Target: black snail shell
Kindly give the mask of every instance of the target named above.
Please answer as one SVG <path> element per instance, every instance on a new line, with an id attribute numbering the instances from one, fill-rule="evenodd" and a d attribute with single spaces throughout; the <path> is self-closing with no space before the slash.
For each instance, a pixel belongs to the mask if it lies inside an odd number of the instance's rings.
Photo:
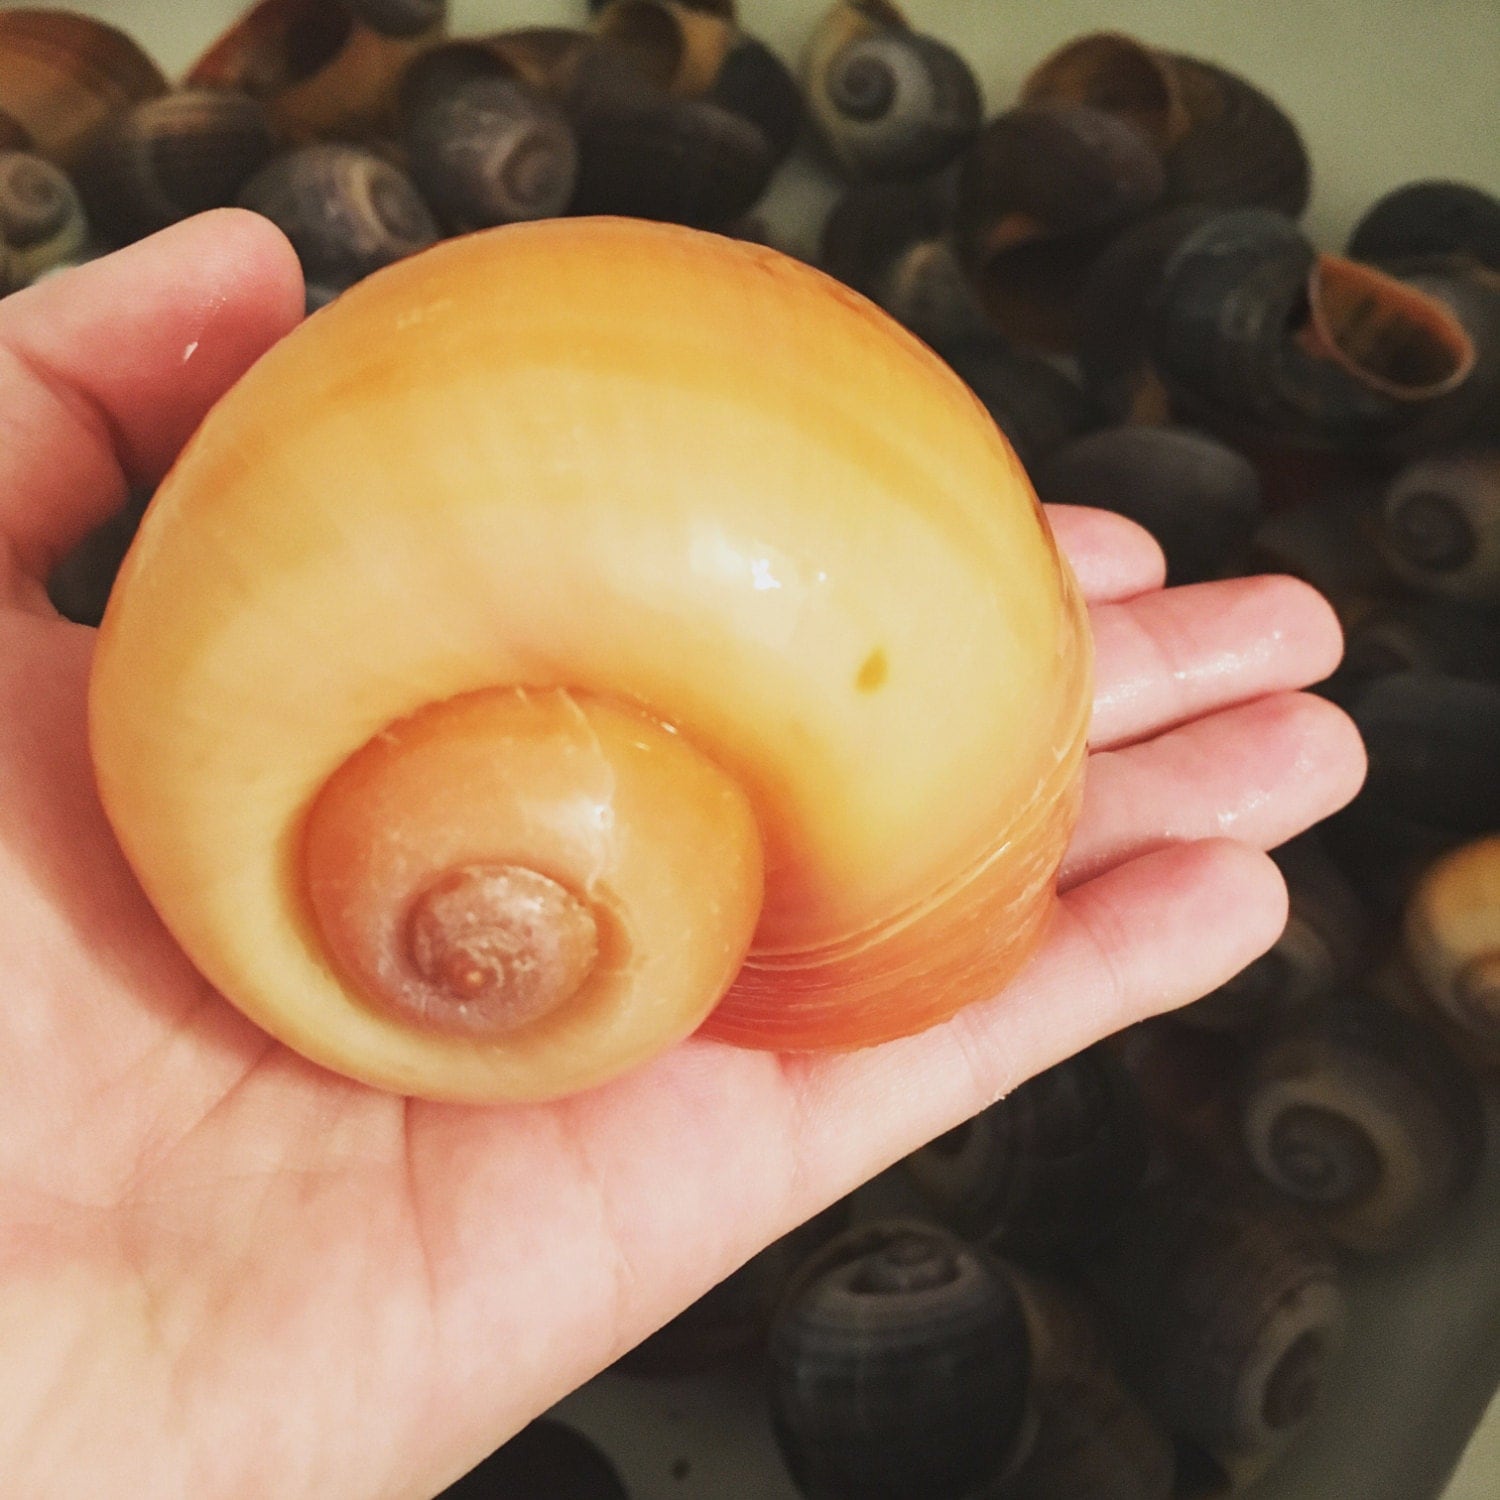
<path id="1" fill-rule="evenodd" d="M 791 1474 L 808 1500 L 962 1500 L 1001 1470 L 1019 1434 L 1026 1403 L 1028 1359 L 1025 1323 L 1015 1294 L 998 1263 L 939 1228 L 916 1221 L 894 1220 L 854 1229 L 832 1242 L 797 1274 L 771 1330 L 768 1373 L 774 1432 Z"/>
<path id="2" fill-rule="evenodd" d="M 1310 834 L 1280 847 L 1273 855 L 1286 881 L 1289 895 L 1289 919 L 1275 945 L 1220 988 L 1177 1014 L 1184 1023 L 1242 1034 L 1285 1024 L 1305 1014 L 1314 1004 L 1354 978 L 1367 959 L 1374 927 L 1357 894 Z"/>
<path id="3" fill-rule="evenodd" d="M 1370 207 L 1355 226 L 1348 241 L 1348 254 L 1356 259 L 1395 265 L 1451 258 L 1467 261 L 1500 272 L 1500 198 L 1471 184 L 1445 180 L 1423 180 L 1394 189 Z"/>
<path id="4" fill-rule="evenodd" d="M 1140 1181 L 1147 1163 L 1147 1135 L 1140 1100 L 1131 1075 L 1111 1052 L 1097 1046 L 1042 1072 L 984 1111 L 905 1158 L 904 1169 L 934 1214 L 956 1231 L 1010 1247 L 1039 1251 L 1086 1247 L 1107 1233 L 1113 1216 Z"/>
<path id="5" fill-rule="evenodd" d="M 1357 446 L 1387 439 L 1430 403 L 1458 389 L 1475 365 L 1474 345 L 1457 319 L 1442 301 L 1373 268 L 1317 253 L 1290 219 L 1265 209 L 1242 209 L 1213 216 L 1187 232 L 1166 255 L 1147 320 L 1150 363 L 1182 410 L 1247 431 L 1277 433 L 1296 441 Z"/>
<path id="6" fill-rule="evenodd" d="M 819 1249 L 847 1227 L 849 1216 L 848 1200 L 842 1200 L 778 1238 L 616 1362 L 614 1369 L 638 1375 L 678 1375 L 762 1357 L 771 1319 L 792 1275 Z"/>
<path id="7" fill-rule="evenodd" d="M 274 159 L 244 186 L 239 196 L 240 205 L 266 215 L 285 232 L 298 253 L 307 282 L 343 289 L 382 266 L 427 247 L 438 238 L 438 229 L 417 189 L 399 169 L 380 156 L 353 145 L 317 143 L 294 148 Z"/>
<path id="8" fill-rule="evenodd" d="M 1408 465 L 1393 479 L 1381 509 L 1381 535 L 1384 554 L 1393 571 L 1407 584 L 1469 604 L 1487 606 L 1500 605 L 1500 452 L 1500 448 L 1436 455 Z"/>
<path id="9" fill-rule="evenodd" d="M 89 235 L 89 224 L 76 190 L 66 174 L 54 164 L 32 153 L 0 151 L 0 250 L 8 251 L 9 275 L 17 286 L 26 285 L 51 269 L 72 259 L 84 249 Z"/>
<path id="10" fill-rule="evenodd" d="M 628 1500 L 628 1493 L 617 1471 L 599 1448 L 576 1429 L 554 1418 L 542 1416 L 529 1424 L 474 1469 L 443 1491 L 437 1500 L 491 1500 L 502 1495 L 527 1500 Z"/>
<path id="11" fill-rule="evenodd" d="M 1262 515 L 1260 484 L 1254 466 L 1239 452 L 1202 433 L 1187 428 L 1126 425 L 1083 436 L 1057 452 L 1031 474 L 1041 499 L 1046 502 L 1084 505 L 1112 510 L 1140 523 L 1160 542 L 1167 559 L 1169 584 L 1195 583 L 1222 575 L 1232 557 L 1243 549 Z"/>
<path id="12" fill-rule="evenodd" d="M 97 232 L 112 244 L 123 245 L 200 211 L 232 204 L 243 185 L 272 158 L 279 145 L 264 105 L 249 95 L 233 89 L 182 89 L 136 104 L 110 120 L 86 144 L 76 170 L 78 184 Z"/>
<path id="13" fill-rule="evenodd" d="M 1167 1172 L 1133 1200 L 1111 1251 L 1088 1266 L 1122 1375 L 1173 1434 L 1196 1444 L 1223 1464 L 1284 1444 L 1311 1416 L 1344 1321 L 1344 1300 L 1331 1250 L 1320 1234 L 1254 1182 Z"/>
<path id="14" fill-rule="evenodd" d="M 478 77 L 465 80 L 445 92 L 422 96 L 405 115 L 402 133 L 411 177 L 441 221 L 454 233 L 506 223 L 564 213 L 574 194 L 579 151 L 573 130 L 561 108 L 520 78 Z"/>
<path id="15" fill-rule="evenodd" d="M 1435 1230 L 1444 1211 L 1472 1186 L 1483 1151 L 1483 1114 L 1478 1087 L 1434 1032 L 1359 995 L 1346 995 L 1325 1014 L 1291 1026 L 1253 1054 L 1245 1084 L 1242 1119 L 1245 1144 L 1257 1171 L 1273 1188 L 1299 1204 L 1338 1244 L 1366 1255 L 1398 1249 Z"/>
<path id="16" fill-rule="evenodd" d="M 992 335 L 984 338 L 936 341 L 937 350 L 984 405 L 1029 472 L 1064 445 L 1101 426 L 1105 417 L 1097 404 L 1070 374 L 1039 354 Z"/>
<path id="17" fill-rule="evenodd" d="M 847 0 L 832 7 L 810 42 L 803 70 L 809 114 L 832 158 L 846 175 L 857 180 L 917 178 L 951 162 L 978 132 L 983 114 L 982 95 L 973 73 L 958 53 L 937 39 L 912 30 L 897 10 L 883 0 Z"/>
<path id="18" fill-rule="evenodd" d="M 1092 264 L 1077 297 L 1078 355 L 1085 382 L 1116 417 L 1159 422 L 1174 416 L 1226 430 L 1236 439 L 1270 437 L 1306 444 L 1360 448 L 1394 442 L 1446 406 L 1445 422 L 1456 421 L 1455 400 L 1466 414 L 1473 395 L 1466 386 L 1477 362 L 1474 339 L 1447 300 L 1433 291 L 1356 263 L 1318 254 L 1290 217 L 1265 208 L 1212 211 L 1193 204 L 1156 216 L 1127 231 Z"/>

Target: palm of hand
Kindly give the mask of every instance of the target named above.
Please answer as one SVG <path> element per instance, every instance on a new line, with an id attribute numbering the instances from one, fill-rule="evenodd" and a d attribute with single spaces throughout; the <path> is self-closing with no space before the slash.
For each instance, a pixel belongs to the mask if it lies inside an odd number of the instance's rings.
<path id="1" fill-rule="evenodd" d="M 1084 512 L 1053 517 L 1093 605 L 1100 674 L 1086 810 L 1064 873 L 1065 899 L 1044 952 L 1005 994 L 918 1038 L 846 1057 L 811 1059 L 746 1053 L 695 1040 L 618 1083 L 552 1106 L 473 1109 L 397 1100 L 303 1062 L 239 1017 L 189 966 L 136 888 L 93 796 L 83 707 L 92 633 L 52 617 L 26 577 L 120 498 L 119 466 L 152 479 L 217 392 L 293 319 L 297 291 L 285 247 L 257 222 L 213 215 L 77 276 L 66 308 L 53 284 L 17 299 L 1 332 L 11 363 L 0 371 L 14 443 L 0 446 L 0 512 L 20 567 L 0 587 L 15 603 L 0 616 L 0 957 L 11 988 L 0 1026 L 0 1138 L 7 1212 L 0 1234 L 0 1308 L 8 1333 L 0 1441 L 17 1495 L 85 1492 L 107 1477 L 122 1494 L 424 1497 L 786 1228 L 1040 1069 L 1139 1017 L 1195 998 L 1270 944 L 1284 911 L 1279 880 L 1260 854 L 1351 796 L 1362 767 L 1353 732 L 1331 707 L 1290 692 L 1332 668 L 1338 638 L 1325 606 L 1300 586 L 1270 579 L 1161 593 L 1155 547 L 1127 524 Z M 141 343 L 115 374 L 85 371 L 81 333 L 125 317 L 140 324 Z M 186 375 L 171 355 L 212 328 L 207 359 Z M 114 290 L 134 276 L 134 311 L 121 314 Z"/>

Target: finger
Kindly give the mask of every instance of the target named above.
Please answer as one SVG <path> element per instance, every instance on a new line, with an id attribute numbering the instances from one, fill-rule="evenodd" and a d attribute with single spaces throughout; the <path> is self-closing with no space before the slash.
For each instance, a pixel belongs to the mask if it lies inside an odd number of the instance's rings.
<path id="1" fill-rule="evenodd" d="M 1183 587 L 1148 594 L 1127 603 L 1100 605 L 1091 612 L 1096 652 L 1096 690 L 1090 742 L 1094 748 L 1112 748 L 1157 733 L 1173 725 L 1269 693 L 1302 688 L 1325 678 L 1336 666 L 1342 651 L 1342 634 L 1335 613 L 1323 597 L 1297 578 L 1265 575 Z"/>
<path id="2" fill-rule="evenodd" d="M 1094 604 L 1126 600 L 1162 587 L 1165 579 L 1165 559 L 1161 548 L 1147 530 L 1127 518 L 1102 510 L 1078 506 L 1052 505 L 1045 507 L 1056 540 L 1073 569 L 1085 598 Z"/>
<path id="3" fill-rule="evenodd" d="M 301 318 L 303 296 L 300 272 L 290 244 L 267 220 L 241 210 L 222 210 L 186 221 L 135 245 L 47 280 L 0 302 L 0 534 L 9 542 L 15 562 L 33 578 L 45 578 L 61 555 L 123 503 L 129 489 L 154 485 L 211 404 L 257 357 Z"/>
<path id="4" fill-rule="evenodd" d="M 1286 925 L 1286 884 L 1270 858 L 1236 842 L 1216 840 L 1172 846 L 1143 856 L 1076 887 L 1063 898 L 1047 942 L 1034 960 L 998 998 L 967 1008 L 943 1026 L 889 1046 L 833 1058 L 792 1058 L 784 1065 L 798 1098 L 797 1125 L 808 1212 L 990 1104 L 1029 1078 L 1128 1025 L 1201 998 L 1270 948 Z"/>
<path id="5" fill-rule="evenodd" d="M 1064 890 L 1124 862 L 1172 844 L 1224 835 L 1259 849 L 1272 849 L 1343 807 L 1357 792 L 1365 774 L 1364 746 L 1351 720 L 1331 702 L 1306 693 L 1281 693 L 1216 713 L 1123 750 L 1096 753 L 1089 761 L 1082 814 L 1059 875 Z"/>

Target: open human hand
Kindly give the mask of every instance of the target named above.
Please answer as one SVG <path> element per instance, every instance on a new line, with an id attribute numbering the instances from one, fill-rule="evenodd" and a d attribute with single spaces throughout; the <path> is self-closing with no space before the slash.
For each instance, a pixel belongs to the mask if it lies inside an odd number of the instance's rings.
<path id="1" fill-rule="evenodd" d="M 1364 773 L 1358 737 L 1337 708 L 1296 691 L 1332 670 L 1341 644 L 1330 608 L 1301 583 L 1270 577 L 1163 590 L 1160 550 L 1131 523 L 1097 512 L 1056 509 L 1050 519 L 1091 604 L 1098 678 L 1084 812 L 1062 873 L 1063 903 L 1042 952 L 1004 993 L 917 1037 L 844 1056 L 775 1056 L 696 1039 L 605 1087 L 550 1105 L 471 1107 L 399 1099 L 322 1071 L 268 1038 L 215 994 L 174 945 L 126 868 L 95 797 L 85 735 L 85 690 L 94 632 L 56 617 L 41 580 L 76 539 L 161 474 L 211 402 L 301 315 L 301 281 L 289 246 L 263 219 L 223 210 L 0 303 L 0 968 L 7 980 L 0 1043 L 0 1459 L 13 1500 L 76 1494 L 424 1500 L 779 1234 L 1033 1074 L 1132 1022 L 1199 997 L 1268 948 L 1286 915 L 1281 878 L 1263 853 L 1349 800 Z"/>

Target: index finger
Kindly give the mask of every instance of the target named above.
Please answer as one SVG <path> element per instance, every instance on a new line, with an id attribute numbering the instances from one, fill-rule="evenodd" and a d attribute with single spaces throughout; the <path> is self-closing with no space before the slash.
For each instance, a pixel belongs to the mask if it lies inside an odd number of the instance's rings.
<path id="1" fill-rule="evenodd" d="M 146 489 L 158 481 L 209 407 L 254 360 L 302 318 L 301 272 L 288 241 L 266 219 L 241 210 L 220 210 L 193 218 L 127 248 L 52 278 L 0 301 L 0 536 L 7 545 L 0 564 L 42 581 L 71 546 L 122 505 L 130 489 Z"/>

